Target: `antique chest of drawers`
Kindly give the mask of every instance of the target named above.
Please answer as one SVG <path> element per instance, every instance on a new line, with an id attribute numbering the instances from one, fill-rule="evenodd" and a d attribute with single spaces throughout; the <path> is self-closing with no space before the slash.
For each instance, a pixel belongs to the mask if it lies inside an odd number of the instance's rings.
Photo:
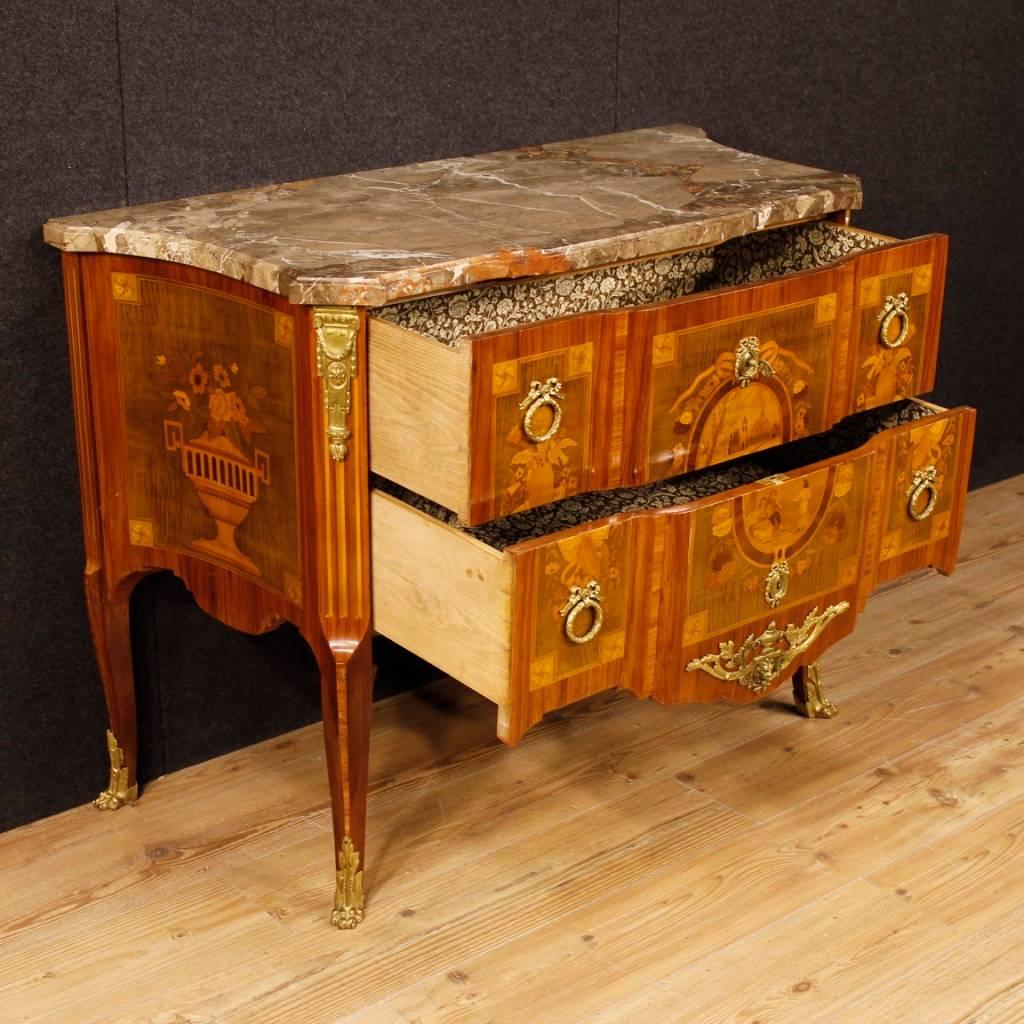
<path id="1" fill-rule="evenodd" d="M 173 570 L 212 616 L 251 633 L 294 621 L 318 658 L 337 856 L 334 924 L 352 928 L 362 917 L 373 630 L 401 643 L 495 703 L 498 736 L 511 746 L 548 711 L 612 686 L 664 703 L 756 701 L 788 679 L 806 716 L 831 717 L 816 663 L 822 652 L 850 631 L 876 585 L 924 565 L 950 573 L 956 560 L 973 433 L 973 410 L 944 410 L 915 398 L 934 386 L 946 261 L 943 235 L 900 241 L 850 226 L 861 197 L 858 179 L 732 151 L 683 125 L 50 220 L 44 235 L 63 255 L 85 528 L 87 604 L 110 716 L 111 777 L 96 806 L 113 809 L 137 798 L 135 703 L 126 599 L 146 572 Z"/>

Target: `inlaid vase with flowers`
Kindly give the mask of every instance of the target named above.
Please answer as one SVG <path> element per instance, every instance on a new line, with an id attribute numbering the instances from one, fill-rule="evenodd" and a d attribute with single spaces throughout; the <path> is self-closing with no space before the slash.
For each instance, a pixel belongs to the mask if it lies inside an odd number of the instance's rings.
<path id="1" fill-rule="evenodd" d="M 270 486 L 270 455 L 253 445 L 253 436 L 267 431 L 255 414 L 267 392 L 260 386 L 248 387 L 237 363 L 213 363 L 209 372 L 204 365 L 202 352 L 189 357 L 190 369 L 183 363 L 176 368 L 164 354 L 156 357 L 157 367 L 166 374 L 169 390 L 164 394 L 171 400 L 166 411 L 175 417 L 163 419 L 165 449 L 180 453 L 181 469 L 216 526 L 214 536 L 197 538 L 189 545 L 199 552 L 253 575 L 262 575 L 257 564 L 238 547 L 236 531 L 260 496 L 261 487 Z"/>

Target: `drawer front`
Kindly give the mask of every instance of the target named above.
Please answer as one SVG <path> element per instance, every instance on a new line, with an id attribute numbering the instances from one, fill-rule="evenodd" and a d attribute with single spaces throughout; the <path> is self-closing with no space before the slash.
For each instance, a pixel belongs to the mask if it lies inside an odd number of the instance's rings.
<path id="1" fill-rule="evenodd" d="M 958 409 L 896 428 L 888 438 L 888 478 L 882 507 L 877 582 L 883 582 L 920 567 L 933 566 L 947 574 L 954 569 L 959 544 L 972 450 L 975 415 L 971 409 Z"/>
<path id="2" fill-rule="evenodd" d="M 934 385 L 946 267 L 947 239 L 941 236 L 933 236 L 863 254 L 857 258 L 851 349 L 854 355 L 851 412 L 868 409 L 929 391 Z"/>
<path id="3" fill-rule="evenodd" d="M 653 524 L 642 517 L 620 517 L 522 545 L 516 550 L 513 619 L 514 646 L 512 660 L 511 709 L 508 741 L 512 742 L 547 711 L 613 686 L 636 686 L 642 661 L 644 623 L 648 618 L 648 585 L 651 562 L 650 543 Z"/>
<path id="4" fill-rule="evenodd" d="M 663 479 L 826 430 L 847 414 L 920 393 L 933 386 L 947 246 L 941 235 L 894 243 L 877 236 L 875 248 L 842 257 L 825 267 L 643 305 L 587 312 L 465 337 L 450 348 L 414 332 L 371 319 L 370 340 L 373 368 L 374 470 L 446 505 L 470 526 L 591 491 Z M 807 252 L 794 254 L 792 263 L 813 262 Z"/>
<path id="5" fill-rule="evenodd" d="M 471 493 L 469 522 L 474 524 L 509 515 L 588 491 L 616 485 L 616 425 L 611 422 L 611 384 L 614 373 L 614 315 L 594 314 L 492 334 L 473 342 L 470 460 Z"/>
<path id="6" fill-rule="evenodd" d="M 930 564 L 947 573 L 954 567 L 968 474 L 974 418 L 972 409 L 937 410 L 931 415 L 880 431 L 851 452 L 677 506 L 680 494 L 700 493 L 684 480 L 662 484 L 633 510 L 514 544 L 507 523 L 468 533 L 390 496 L 374 495 L 374 603 L 378 628 L 499 703 L 499 735 L 512 745 L 546 712 L 616 686 L 665 702 L 756 701 L 852 629 L 858 613 L 875 585 Z M 720 478 L 721 484 L 744 477 L 731 470 Z M 552 522 L 546 511 L 535 526 Z M 602 501 L 593 495 L 578 504 Z"/>
<path id="7" fill-rule="evenodd" d="M 627 394 L 641 396 L 635 426 L 644 428 L 637 433 L 636 482 L 660 479 L 719 463 L 828 428 L 844 411 L 834 408 L 839 319 L 844 278 L 837 269 L 829 269 L 750 287 L 737 288 L 633 312 L 629 322 L 629 351 L 643 354 L 642 374 Z"/>
<path id="8" fill-rule="evenodd" d="M 816 644 L 826 629 L 830 640 L 852 628 L 868 547 L 868 514 L 877 479 L 878 452 L 870 448 L 807 470 L 771 479 L 673 516 L 668 528 L 674 535 L 666 561 L 658 662 L 676 669 L 658 673 L 654 691 L 661 700 L 755 700 L 780 679 L 793 660 Z M 768 657 L 773 644 L 780 656 Z"/>

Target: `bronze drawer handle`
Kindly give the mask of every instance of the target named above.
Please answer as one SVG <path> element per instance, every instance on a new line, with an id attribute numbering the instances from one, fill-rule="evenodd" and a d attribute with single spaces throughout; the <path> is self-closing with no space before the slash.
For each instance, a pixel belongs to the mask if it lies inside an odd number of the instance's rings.
<path id="1" fill-rule="evenodd" d="M 927 519 L 934 512 L 938 498 L 938 489 L 936 485 L 937 471 L 935 465 L 928 465 L 914 473 L 911 485 L 907 490 L 908 502 L 907 510 L 910 517 L 915 520 L 920 521 Z M 928 499 L 923 509 L 918 509 L 919 501 L 923 494 L 928 494 Z"/>
<path id="2" fill-rule="evenodd" d="M 905 292 L 886 296 L 884 303 L 876 318 L 880 322 L 879 331 L 879 343 L 886 348 L 893 349 L 900 347 L 906 339 L 910 330 L 909 305 L 909 297 Z M 890 341 L 888 335 L 889 328 L 893 320 L 900 319 L 900 329 L 896 338 Z"/>
<path id="3" fill-rule="evenodd" d="M 577 586 L 571 588 L 567 602 L 560 610 L 559 614 L 564 617 L 564 631 L 567 638 L 574 644 L 584 644 L 594 639 L 602 628 L 604 616 L 601 604 L 602 598 L 600 585 L 592 579 L 584 588 Z M 593 609 L 593 620 L 589 629 L 584 634 L 576 634 L 573 627 L 576 617 L 587 608 Z"/>
<path id="4" fill-rule="evenodd" d="M 519 409 L 525 409 L 522 426 L 524 432 L 529 440 L 536 443 L 548 441 L 558 432 L 562 418 L 562 410 L 558 400 L 565 398 L 561 383 L 557 377 L 552 377 L 543 383 L 536 380 L 532 381 L 528 395 L 519 405 Z M 548 429 L 543 434 L 537 434 L 533 429 L 532 423 L 534 415 L 544 406 L 551 408 L 553 415 L 552 421 Z"/>
<path id="5" fill-rule="evenodd" d="M 832 620 L 850 609 L 846 600 L 827 606 L 820 614 L 816 606 L 809 612 L 802 624 L 788 624 L 780 630 L 772 620 L 760 635 L 752 633 L 738 646 L 730 639 L 719 643 L 719 651 L 692 659 L 685 668 L 691 672 L 701 670 L 719 680 L 736 683 L 757 694 L 764 693 L 791 663 L 810 648 Z"/>
<path id="6" fill-rule="evenodd" d="M 784 598 L 788 589 L 790 572 L 787 560 L 783 559 L 777 562 L 773 563 L 765 579 L 764 586 L 764 597 L 767 604 L 772 608 L 776 608 Z"/>
<path id="7" fill-rule="evenodd" d="M 770 377 L 774 376 L 774 369 L 768 362 L 760 358 L 760 344 L 757 336 L 749 336 L 740 340 L 735 353 L 734 376 L 740 387 L 746 387 L 761 376 Z"/>

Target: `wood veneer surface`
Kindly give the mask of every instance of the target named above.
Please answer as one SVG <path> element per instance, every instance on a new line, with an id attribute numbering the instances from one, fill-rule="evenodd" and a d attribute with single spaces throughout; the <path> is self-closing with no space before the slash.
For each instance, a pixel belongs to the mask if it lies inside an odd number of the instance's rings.
<path id="1" fill-rule="evenodd" d="M 825 655 L 825 674 L 841 715 L 833 721 L 804 721 L 786 713 L 787 697 L 740 709 L 702 705 L 668 709 L 620 695 L 602 695 L 548 720 L 512 753 L 493 740 L 493 706 L 448 681 L 378 705 L 371 765 L 371 914 L 354 933 L 334 933 L 323 925 L 330 884 L 322 869 L 332 845 L 318 725 L 154 782 L 141 802 L 113 817 L 82 807 L 1 835 L 0 1018 L 21 1024 L 135 1024 L 138 1020 L 364 1024 L 553 1020 L 568 1023 L 682 1019 L 700 1024 L 738 1015 L 776 1024 L 822 1020 L 943 1024 L 962 1019 L 1011 1021 L 1024 1016 L 1024 940 L 1021 832 L 1024 812 L 1020 622 L 1024 621 L 1024 539 L 1018 512 L 1024 476 L 970 494 L 959 568 L 950 580 L 925 572 L 890 585 L 866 606 L 855 636 Z"/>

